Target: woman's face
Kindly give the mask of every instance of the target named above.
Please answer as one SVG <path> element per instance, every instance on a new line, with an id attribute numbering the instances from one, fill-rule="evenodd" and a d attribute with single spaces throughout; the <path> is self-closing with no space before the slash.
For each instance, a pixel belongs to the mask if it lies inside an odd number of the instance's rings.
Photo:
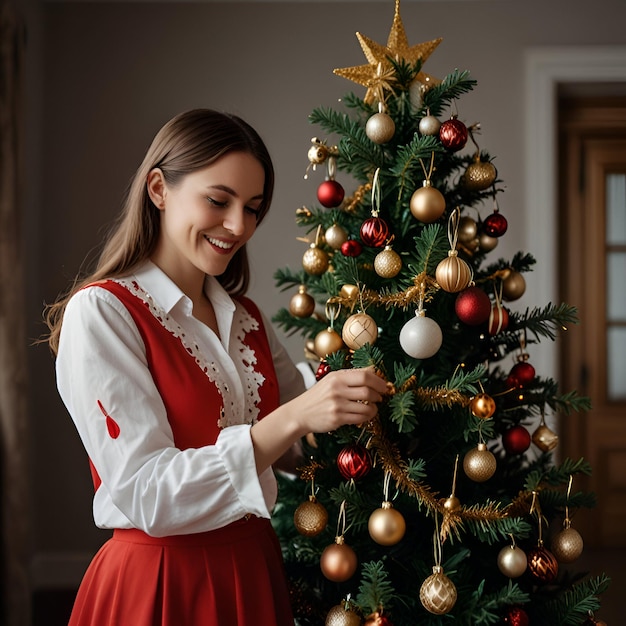
<path id="1" fill-rule="evenodd" d="M 153 202 L 161 211 L 161 227 L 158 244 L 152 260 L 179 284 L 196 271 L 215 276 L 221 275 L 234 255 L 254 234 L 257 224 L 258 213 L 263 200 L 265 176 L 263 167 L 255 157 L 246 152 L 233 152 L 227 154 L 214 163 L 185 177 L 175 186 L 168 186 L 160 170 L 152 170 L 148 178 L 148 189 Z"/>

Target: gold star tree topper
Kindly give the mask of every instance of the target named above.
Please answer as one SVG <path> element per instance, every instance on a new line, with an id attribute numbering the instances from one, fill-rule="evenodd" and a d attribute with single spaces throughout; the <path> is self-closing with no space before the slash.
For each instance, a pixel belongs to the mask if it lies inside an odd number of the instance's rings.
<path id="1" fill-rule="evenodd" d="M 363 102 L 371 104 L 377 100 L 383 104 L 385 91 L 392 91 L 395 80 L 395 74 L 390 58 L 397 62 L 403 60 L 412 65 L 419 61 L 424 63 L 441 42 L 441 38 L 409 47 L 404 26 L 400 14 L 400 0 L 395 0 L 395 10 L 393 22 L 386 46 L 377 43 L 357 31 L 356 35 L 369 64 L 332 70 L 334 74 L 341 76 L 368 88 Z M 413 79 L 412 84 L 419 83 L 423 87 L 439 83 L 439 80 L 420 70 Z"/>

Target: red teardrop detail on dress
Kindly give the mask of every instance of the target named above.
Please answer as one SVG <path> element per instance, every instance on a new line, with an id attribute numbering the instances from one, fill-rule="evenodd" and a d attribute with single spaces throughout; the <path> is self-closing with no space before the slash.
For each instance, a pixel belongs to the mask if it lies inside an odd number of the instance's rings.
<path id="1" fill-rule="evenodd" d="M 104 415 L 106 419 L 106 424 L 108 432 L 111 438 L 115 439 L 119 436 L 120 432 L 120 428 L 116 421 L 109 415 L 99 400 L 98 399 L 97 404 L 101 411 Z"/>

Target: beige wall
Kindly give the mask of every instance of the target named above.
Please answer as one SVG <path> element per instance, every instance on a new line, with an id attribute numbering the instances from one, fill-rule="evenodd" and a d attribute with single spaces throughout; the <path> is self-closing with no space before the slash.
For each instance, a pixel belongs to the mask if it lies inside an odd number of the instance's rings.
<path id="1" fill-rule="evenodd" d="M 88 251 L 98 244 L 107 223 L 116 212 L 127 183 L 157 128 L 175 113 L 193 107 L 211 107 L 236 112 L 255 125 L 269 145 L 277 170 L 277 190 L 271 214 L 258 233 L 251 250 L 254 267 L 252 295 L 270 317 L 291 296 L 275 289 L 271 275 L 279 266 L 299 267 L 306 245 L 295 240 L 304 233 L 294 225 L 295 208 L 312 203 L 322 174 L 319 170 L 304 181 L 310 138 L 322 132 L 306 120 L 313 106 L 339 106 L 337 99 L 357 86 L 332 74 L 332 69 L 365 63 L 355 31 L 385 44 L 393 16 L 393 0 L 374 2 L 331 2 L 117 3 L 51 2 L 43 4 L 42 38 L 30 46 L 29 130 L 43 128 L 30 143 L 25 235 L 29 251 L 29 336 L 40 334 L 40 306 L 65 288 Z M 410 45 L 443 36 L 443 42 L 424 66 L 426 71 L 440 78 L 455 68 L 468 69 L 479 82 L 477 90 L 459 101 L 458 113 L 465 122 L 481 122 L 480 145 L 498 158 L 494 161 L 509 190 L 499 202 L 510 228 L 497 253 L 508 257 L 520 248 L 533 252 L 525 204 L 524 55 L 531 48 L 547 46 L 621 45 L 625 43 L 626 3 L 620 0 L 436 1 L 403 0 L 401 11 Z M 86 459 L 72 425 L 56 395 L 52 362 L 45 348 L 30 348 L 32 393 L 34 548 L 36 555 L 92 553 L 107 534 L 93 528 L 90 505 L 91 490 Z M 286 341 L 295 360 L 303 353 L 300 338 Z"/>

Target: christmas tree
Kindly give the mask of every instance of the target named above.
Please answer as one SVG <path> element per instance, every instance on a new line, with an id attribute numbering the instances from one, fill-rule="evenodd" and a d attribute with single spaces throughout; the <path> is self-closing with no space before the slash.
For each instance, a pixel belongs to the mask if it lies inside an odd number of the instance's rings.
<path id="1" fill-rule="evenodd" d="M 298 209 L 296 219 L 306 233 L 307 246 L 299 269 L 279 269 L 274 276 L 279 289 L 293 291 L 288 307 L 277 312 L 273 319 L 288 333 L 301 333 L 316 380 L 335 369 L 372 366 L 387 382 L 388 392 L 375 419 L 367 424 L 309 436 L 303 440 L 304 460 L 297 479 L 279 475 L 280 497 L 274 517 L 291 583 L 298 625 L 383 624 L 401 626 L 455 624 L 565 625 L 601 623 L 593 616 L 609 583 L 607 576 L 575 572 L 575 561 L 583 551 L 583 539 L 571 521 L 577 510 L 594 507 L 594 495 L 577 490 L 575 477 L 592 472 L 586 460 L 555 459 L 558 437 L 545 418 L 587 409 L 590 401 L 573 391 L 561 392 L 554 380 L 542 376 L 531 364 L 532 346 L 542 340 L 555 340 L 560 330 L 577 321 L 576 308 L 561 303 L 516 312 L 513 303 L 525 293 L 525 277 L 536 261 L 529 253 L 516 253 L 512 259 L 494 259 L 494 249 L 508 227 L 498 205 L 503 185 L 490 154 L 478 146 L 479 124 L 466 126 L 457 113 L 463 97 L 477 86 L 468 71 L 455 70 L 441 80 L 424 72 L 424 63 L 442 41 L 438 39 L 409 47 L 397 0 L 395 14 L 386 46 L 356 33 L 368 63 L 334 72 L 364 88 L 364 97 L 351 93 L 342 98 L 343 112 L 317 107 L 309 119 L 337 143 L 318 137 L 312 140 L 306 177 L 313 179 L 318 167 L 325 170 L 315 204 Z M 353 181 L 353 195 L 346 195 L 340 177 Z"/>

